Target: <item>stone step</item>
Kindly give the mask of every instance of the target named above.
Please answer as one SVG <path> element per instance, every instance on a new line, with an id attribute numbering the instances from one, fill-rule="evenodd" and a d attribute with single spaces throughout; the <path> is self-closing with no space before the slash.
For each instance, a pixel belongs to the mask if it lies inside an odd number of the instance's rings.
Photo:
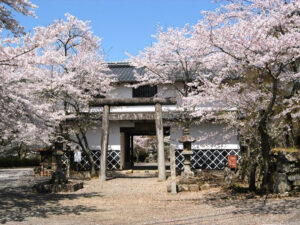
<path id="1" fill-rule="evenodd" d="M 158 170 L 136 170 L 130 169 L 130 170 L 112 171 L 108 171 L 108 176 L 119 177 L 154 177 L 158 176 Z M 171 175 L 170 174 L 170 171 L 166 171 L 167 176 Z"/>

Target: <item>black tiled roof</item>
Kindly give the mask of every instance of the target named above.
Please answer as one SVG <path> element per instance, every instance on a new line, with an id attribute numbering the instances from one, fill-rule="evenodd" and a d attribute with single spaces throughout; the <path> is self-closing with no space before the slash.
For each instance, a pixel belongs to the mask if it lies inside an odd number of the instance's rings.
<path id="1" fill-rule="evenodd" d="M 139 73 L 143 73 L 143 69 L 141 68 L 136 69 L 136 68 L 132 66 L 128 63 L 108 63 L 108 66 L 111 71 L 112 74 L 115 75 L 119 83 L 120 82 L 135 82 L 136 80 L 134 75 L 136 72 Z"/>
<path id="2" fill-rule="evenodd" d="M 144 72 L 144 68 L 136 68 L 132 66 L 128 63 L 124 62 L 117 62 L 115 63 L 108 63 L 108 66 L 110 70 L 110 73 L 115 76 L 118 82 L 127 83 L 136 82 L 136 79 L 134 75 L 136 73 L 143 74 Z M 171 76 L 171 78 L 175 79 L 177 81 L 182 81 L 183 79 L 183 75 L 178 72 L 174 72 L 175 76 Z"/>

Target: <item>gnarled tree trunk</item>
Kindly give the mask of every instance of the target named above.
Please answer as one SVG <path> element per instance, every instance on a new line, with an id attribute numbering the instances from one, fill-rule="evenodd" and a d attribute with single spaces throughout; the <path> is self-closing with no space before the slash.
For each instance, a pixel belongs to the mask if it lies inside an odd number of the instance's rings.
<path id="1" fill-rule="evenodd" d="M 270 101 L 266 110 L 260 112 L 261 119 L 260 119 L 258 127 L 258 131 L 261 139 L 261 150 L 263 161 L 263 178 L 262 182 L 261 191 L 266 192 L 264 193 L 269 192 L 271 183 L 270 182 L 270 173 L 269 169 L 270 165 L 270 154 L 271 148 L 270 141 L 270 137 L 268 132 L 267 123 L 269 119 L 276 101 L 278 89 L 278 80 L 272 75 L 271 74 L 272 80 L 272 93 Z"/>

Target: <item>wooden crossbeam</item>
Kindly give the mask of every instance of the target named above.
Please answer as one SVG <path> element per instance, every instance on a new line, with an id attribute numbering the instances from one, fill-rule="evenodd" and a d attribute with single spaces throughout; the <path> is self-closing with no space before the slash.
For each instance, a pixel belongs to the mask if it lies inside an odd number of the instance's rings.
<path id="1" fill-rule="evenodd" d="M 89 102 L 89 106 L 92 107 L 101 107 L 105 105 L 114 106 L 127 106 L 146 105 L 153 105 L 157 104 L 166 105 L 174 105 L 177 103 L 176 98 L 164 98 L 153 97 L 149 98 L 123 98 L 125 99 L 119 98 L 110 98 L 96 99 L 92 101 Z"/>

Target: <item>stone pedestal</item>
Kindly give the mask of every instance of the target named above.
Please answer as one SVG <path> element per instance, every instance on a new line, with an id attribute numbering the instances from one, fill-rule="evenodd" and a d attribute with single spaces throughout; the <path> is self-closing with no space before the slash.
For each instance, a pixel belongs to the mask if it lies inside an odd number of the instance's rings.
<path id="1" fill-rule="evenodd" d="M 193 151 L 185 149 L 184 149 L 182 153 L 182 154 L 184 157 L 185 158 L 184 163 L 184 170 L 181 174 L 181 177 L 186 179 L 194 177 L 194 173 L 191 169 L 190 161 L 192 154 L 193 156 Z"/>

